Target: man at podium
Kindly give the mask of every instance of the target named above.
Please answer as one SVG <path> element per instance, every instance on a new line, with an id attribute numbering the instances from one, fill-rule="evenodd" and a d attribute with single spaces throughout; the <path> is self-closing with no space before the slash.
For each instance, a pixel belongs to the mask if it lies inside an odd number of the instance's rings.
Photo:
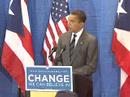
<path id="1" fill-rule="evenodd" d="M 63 34 L 62 35 L 59 39 L 58 42 L 58 47 L 56 53 L 56 65 L 61 66 L 72 66 L 73 70 L 74 86 L 74 93 L 75 91 L 78 95 L 78 97 L 92 97 L 92 75 L 95 71 L 96 70 L 96 66 L 98 58 L 98 45 L 96 37 L 85 31 L 84 26 L 85 26 L 86 18 L 87 18 L 85 13 L 83 11 L 79 10 L 73 10 L 69 16 L 68 21 L 68 25 L 69 31 Z"/>

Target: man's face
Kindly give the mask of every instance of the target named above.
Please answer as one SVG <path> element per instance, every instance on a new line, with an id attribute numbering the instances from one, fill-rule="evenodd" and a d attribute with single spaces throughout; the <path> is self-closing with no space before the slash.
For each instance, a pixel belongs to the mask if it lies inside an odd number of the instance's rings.
<path id="1" fill-rule="evenodd" d="M 78 32 L 84 25 L 84 23 L 80 21 L 76 15 L 69 15 L 68 22 L 69 33 L 70 32 Z"/>

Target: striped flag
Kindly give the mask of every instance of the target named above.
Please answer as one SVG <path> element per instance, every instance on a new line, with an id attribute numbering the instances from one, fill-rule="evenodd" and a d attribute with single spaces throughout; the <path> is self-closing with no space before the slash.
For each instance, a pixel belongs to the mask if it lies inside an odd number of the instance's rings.
<path id="1" fill-rule="evenodd" d="M 10 0 L 8 15 L 8 18 L 6 30 L 5 39 L 3 46 L 2 57 L 2 64 L 11 76 L 11 77 L 15 79 L 18 85 L 21 89 L 24 96 L 25 96 L 25 70 L 26 66 L 29 66 L 34 65 L 34 55 L 32 45 L 32 38 L 29 21 L 29 18 L 27 6 L 27 1 L 23 0 Z"/>
<path id="2" fill-rule="evenodd" d="M 121 73 L 120 86 L 120 97 L 130 97 L 130 5 L 129 7 L 130 3 L 130 0 L 120 0 L 120 2 L 118 4 L 117 14 L 117 18 L 114 30 L 115 31 L 114 34 L 112 44 L 112 50 L 115 55 L 116 59 L 118 64 L 121 69 Z"/>
<path id="3" fill-rule="evenodd" d="M 69 9 L 67 0 L 53 0 L 50 14 L 48 26 L 44 40 L 43 47 L 43 51 L 44 57 L 46 60 L 46 64 L 50 66 L 53 65 L 53 62 L 54 61 L 51 62 L 48 57 L 50 53 L 52 48 L 56 46 L 57 46 L 58 40 L 58 39 L 61 35 L 63 33 L 67 32 L 68 28 L 67 27 L 68 23 L 67 25 L 67 17 L 69 13 Z M 53 61 L 54 59 L 55 57 L 55 53 L 53 56 Z"/>

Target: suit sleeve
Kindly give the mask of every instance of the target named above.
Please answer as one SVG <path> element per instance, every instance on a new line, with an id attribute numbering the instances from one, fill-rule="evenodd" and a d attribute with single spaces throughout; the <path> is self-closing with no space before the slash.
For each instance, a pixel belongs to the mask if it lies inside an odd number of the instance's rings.
<path id="1" fill-rule="evenodd" d="M 92 75 L 92 72 L 93 74 L 96 70 L 96 68 L 98 57 L 98 43 L 96 38 L 94 38 L 90 41 L 89 41 L 87 53 L 86 58 L 86 64 L 83 66 L 79 68 L 74 70 L 74 74 L 88 75 Z"/>
<path id="2" fill-rule="evenodd" d="M 62 45 L 62 41 L 61 38 L 59 38 L 58 43 L 58 47 L 56 51 L 55 64 L 57 66 L 62 66 L 62 60 L 61 62 L 62 58 L 60 56 L 59 58 Z"/>

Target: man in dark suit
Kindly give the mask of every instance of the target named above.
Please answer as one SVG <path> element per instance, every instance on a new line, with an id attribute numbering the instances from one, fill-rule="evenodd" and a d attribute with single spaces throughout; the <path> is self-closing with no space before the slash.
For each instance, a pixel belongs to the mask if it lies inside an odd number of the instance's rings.
<path id="1" fill-rule="evenodd" d="M 92 35 L 84 30 L 84 26 L 86 21 L 86 16 L 84 12 L 80 10 L 74 10 L 76 11 L 72 11 L 70 15 L 69 14 L 68 23 L 69 31 L 63 34 L 62 35 L 59 39 L 58 44 L 57 52 L 56 53 L 56 65 L 67 66 L 72 66 L 73 70 L 74 82 L 74 90 L 78 95 L 80 97 L 92 97 L 92 79 L 91 77 L 94 72 L 95 72 L 96 68 L 97 61 L 98 57 L 98 45 L 96 37 Z"/>

